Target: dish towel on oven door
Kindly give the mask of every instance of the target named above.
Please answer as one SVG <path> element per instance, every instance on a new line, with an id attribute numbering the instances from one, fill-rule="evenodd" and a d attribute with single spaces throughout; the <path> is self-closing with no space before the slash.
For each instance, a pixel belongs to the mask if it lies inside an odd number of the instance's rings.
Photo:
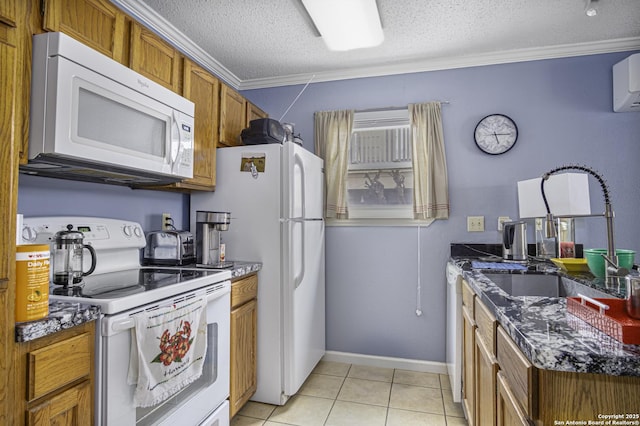
<path id="1" fill-rule="evenodd" d="M 127 382 L 131 385 L 136 384 L 134 396 L 134 405 L 140 407 L 148 407 L 158 404 L 199 378 L 202 374 L 204 360 L 207 348 L 207 334 L 206 303 L 205 299 L 196 299 L 176 305 L 172 305 L 134 315 L 135 325 L 132 332 L 132 341 L 128 375 Z"/>

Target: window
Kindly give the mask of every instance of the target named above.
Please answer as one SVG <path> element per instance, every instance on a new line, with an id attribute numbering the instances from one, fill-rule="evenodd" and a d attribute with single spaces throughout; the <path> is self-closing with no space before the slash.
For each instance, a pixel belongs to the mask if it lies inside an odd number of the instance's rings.
<path id="1" fill-rule="evenodd" d="M 409 104 L 406 109 L 398 109 L 357 112 L 351 110 L 319 111 L 314 114 L 316 153 L 325 160 L 325 217 L 337 225 L 372 225 L 376 223 L 395 226 L 431 223 L 434 219 L 447 219 L 449 214 L 448 182 L 440 102 Z"/>
<path id="2" fill-rule="evenodd" d="M 413 219 L 413 176 L 411 136 L 409 116 L 407 109 L 365 112 L 355 112 L 348 159 L 347 188 L 349 212 L 349 219 Z"/>

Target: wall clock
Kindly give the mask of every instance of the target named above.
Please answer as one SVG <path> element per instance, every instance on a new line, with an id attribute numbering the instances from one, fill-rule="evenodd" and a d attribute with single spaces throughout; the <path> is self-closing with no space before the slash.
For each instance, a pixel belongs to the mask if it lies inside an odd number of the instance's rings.
<path id="1" fill-rule="evenodd" d="M 474 134 L 475 142 L 479 149 L 488 154 L 495 155 L 502 154 L 508 151 L 515 145 L 518 135 L 518 130 L 514 121 L 508 116 L 501 114 L 491 114 L 481 119 L 476 126 Z"/>

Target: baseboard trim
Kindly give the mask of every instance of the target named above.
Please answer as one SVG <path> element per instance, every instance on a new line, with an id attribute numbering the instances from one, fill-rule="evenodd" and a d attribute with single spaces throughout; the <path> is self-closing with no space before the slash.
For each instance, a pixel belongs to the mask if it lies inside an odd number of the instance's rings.
<path id="1" fill-rule="evenodd" d="M 409 359 L 368 355 L 363 354 L 349 353 L 333 351 L 326 351 L 322 359 L 324 361 L 339 362 L 385 368 L 390 368 L 441 374 L 447 374 L 447 370 L 446 363 Z"/>

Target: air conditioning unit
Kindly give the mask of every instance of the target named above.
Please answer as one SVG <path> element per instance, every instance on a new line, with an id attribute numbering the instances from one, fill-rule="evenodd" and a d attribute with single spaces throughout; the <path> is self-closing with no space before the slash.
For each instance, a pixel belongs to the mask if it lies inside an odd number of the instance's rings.
<path id="1" fill-rule="evenodd" d="M 640 111 L 640 53 L 631 55 L 613 66 L 613 110 L 616 112 L 625 112 Z"/>

